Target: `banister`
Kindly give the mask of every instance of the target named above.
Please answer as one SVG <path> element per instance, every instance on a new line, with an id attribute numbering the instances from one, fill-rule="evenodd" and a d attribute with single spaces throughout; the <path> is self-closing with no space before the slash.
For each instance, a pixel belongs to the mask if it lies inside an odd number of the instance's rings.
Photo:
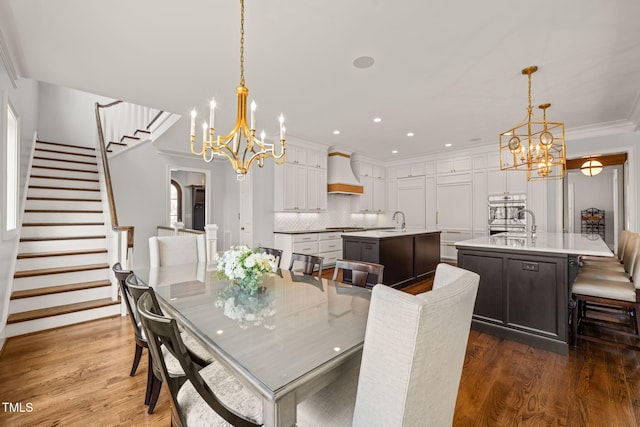
<path id="1" fill-rule="evenodd" d="M 123 101 L 115 101 L 108 104 L 102 105 L 96 102 L 95 110 L 101 156 L 107 194 L 107 199 L 108 199 L 112 225 L 112 230 L 117 232 L 122 231 L 127 231 L 127 248 L 133 248 L 133 236 L 134 226 L 120 226 L 118 220 L 117 213 L 110 174 L 104 137 L 102 126 L 102 121 L 100 115 L 100 108 L 108 108 L 121 103 Z"/>

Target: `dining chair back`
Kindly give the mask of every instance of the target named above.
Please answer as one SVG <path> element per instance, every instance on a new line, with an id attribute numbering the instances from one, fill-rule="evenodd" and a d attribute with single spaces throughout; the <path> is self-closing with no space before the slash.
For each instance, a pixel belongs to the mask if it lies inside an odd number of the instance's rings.
<path id="1" fill-rule="evenodd" d="M 259 251 L 266 254 L 273 255 L 276 259 L 278 269 L 280 266 L 281 259 L 283 254 L 283 251 L 279 249 L 263 247 L 259 247 L 258 250 Z"/>
<path id="2" fill-rule="evenodd" d="M 338 281 L 339 273 L 342 272 L 342 277 L 341 282 L 351 284 L 355 286 L 366 287 L 371 287 L 383 281 L 383 274 L 384 266 L 374 263 L 369 263 L 360 261 L 344 260 L 340 259 L 336 261 L 333 276 L 333 281 Z"/>
<path id="3" fill-rule="evenodd" d="M 296 262 L 300 263 L 302 266 L 302 273 L 309 275 L 313 274 L 317 265 L 318 268 L 318 276 L 321 277 L 323 268 L 323 257 L 312 255 L 297 253 L 292 253 L 291 258 L 290 264 L 288 270 L 294 271 L 294 266 Z"/>
<path id="4" fill-rule="evenodd" d="M 135 302 L 128 288 L 126 281 L 127 277 L 133 273 L 129 270 L 124 270 L 119 262 L 118 262 L 113 265 L 112 269 L 119 284 L 119 288 L 122 299 L 124 301 L 128 316 L 131 322 L 134 331 L 135 349 L 133 364 L 130 372 L 130 376 L 134 376 L 137 370 L 142 354 L 143 348 L 147 348 L 147 343 L 142 331 L 139 321 L 137 317 L 137 312 L 135 306 Z"/>
<path id="5" fill-rule="evenodd" d="M 435 272 L 439 286 L 430 291 L 415 296 L 387 286 L 379 285 L 372 289 L 370 305 L 359 372 L 353 369 L 299 404 L 297 408 L 298 426 L 313 425 L 332 427 L 350 425 L 357 427 L 416 426 L 452 426 L 454 412 L 480 276 L 475 273 L 445 264 L 439 264 Z"/>
<path id="6" fill-rule="evenodd" d="M 149 347 L 159 367 L 163 378 L 169 387 L 173 405 L 182 425 L 186 427 L 192 420 L 190 415 L 198 419 L 190 424 L 205 425 L 222 425 L 220 418 L 233 426 L 246 427 L 260 426 L 258 422 L 240 414 L 222 401 L 218 397 L 209 384 L 202 376 L 199 368 L 191 358 L 190 354 L 183 342 L 175 319 L 166 316 L 154 308 L 153 294 L 151 290 L 142 295 L 138 301 L 138 310 L 149 340 Z M 191 394 L 188 399 L 181 399 L 181 388 L 171 381 L 167 369 L 161 346 L 165 348 L 178 360 L 188 379 L 183 387 L 194 389 L 199 397 L 200 402 L 193 402 L 197 398 Z M 214 371 L 218 374 L 226 372 L 218 362 L 214 362 L 202 370 Z M 202 411 L 202 399 L 214 413 Z"/>
<path id="7" fill-rule="evenodd" d="M 156 267 L 201 262 L 207 262 L 206 249 L 206 242 L 204 234 L 189 236 L 153 236 L 149 238 L 150 264 L 152 268 Z"/>

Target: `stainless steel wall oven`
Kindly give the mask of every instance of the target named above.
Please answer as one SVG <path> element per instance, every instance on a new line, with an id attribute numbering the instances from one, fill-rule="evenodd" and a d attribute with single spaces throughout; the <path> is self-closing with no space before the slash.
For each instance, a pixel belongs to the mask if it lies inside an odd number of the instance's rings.
<path id="1" fill-rule="evenodd" d="M 518 194 L 516 195 L 497 195 L 489 196 L 488 201 L 488 226 L 490 234 L 495 234 L 503 232 L 526 232 L 526 215 L 521 210 L 526 209 L 526 194 Z"/>

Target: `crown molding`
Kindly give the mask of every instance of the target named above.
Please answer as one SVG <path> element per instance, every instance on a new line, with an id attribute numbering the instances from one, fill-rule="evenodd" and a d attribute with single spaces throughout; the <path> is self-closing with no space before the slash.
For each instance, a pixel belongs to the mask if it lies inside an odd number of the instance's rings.
<path id="1" fill-rule="evenodd" d="M 634 127 L 634 131 L 640 130 L 640 94 L 639 92 L 635 99 L 629 114 L 629 120 L 635 125 Z"/>
<path id="2" fill-rule="evenodd" d="M 0 28 L 0 58 L 4 64 L 9 76 L 12 85 L 15 90 L 17 87 L 18 74 L 11 58 L 8 47 L 5 41 L 4 35 Z"/>
<path id="3" fill-rule="evenodd" d="M 633 132 L 638 129 L 636 124 L 629 120 L 625 119 L 626 120 L 620 120 L 609 122 L 590 125 L 571 129 L 565 132 L 565 141 L 584 139 Z"/>

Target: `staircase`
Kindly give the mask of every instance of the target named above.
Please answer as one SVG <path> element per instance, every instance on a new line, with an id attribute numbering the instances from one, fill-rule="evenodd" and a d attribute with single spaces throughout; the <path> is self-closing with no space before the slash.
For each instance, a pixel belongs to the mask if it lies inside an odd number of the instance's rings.
<path id="1" fill-rule="evenodd" d="M 7 324 L 7 336 L 13 336 L 109 316 L 120 315 L 119 301 L 112 299 L 113 291 L 111 285 L 108 253 L 107 230 L 103 213 L 95 150 L 90 148 L 37 140 L 35 148 L 19 245 Z"/>

